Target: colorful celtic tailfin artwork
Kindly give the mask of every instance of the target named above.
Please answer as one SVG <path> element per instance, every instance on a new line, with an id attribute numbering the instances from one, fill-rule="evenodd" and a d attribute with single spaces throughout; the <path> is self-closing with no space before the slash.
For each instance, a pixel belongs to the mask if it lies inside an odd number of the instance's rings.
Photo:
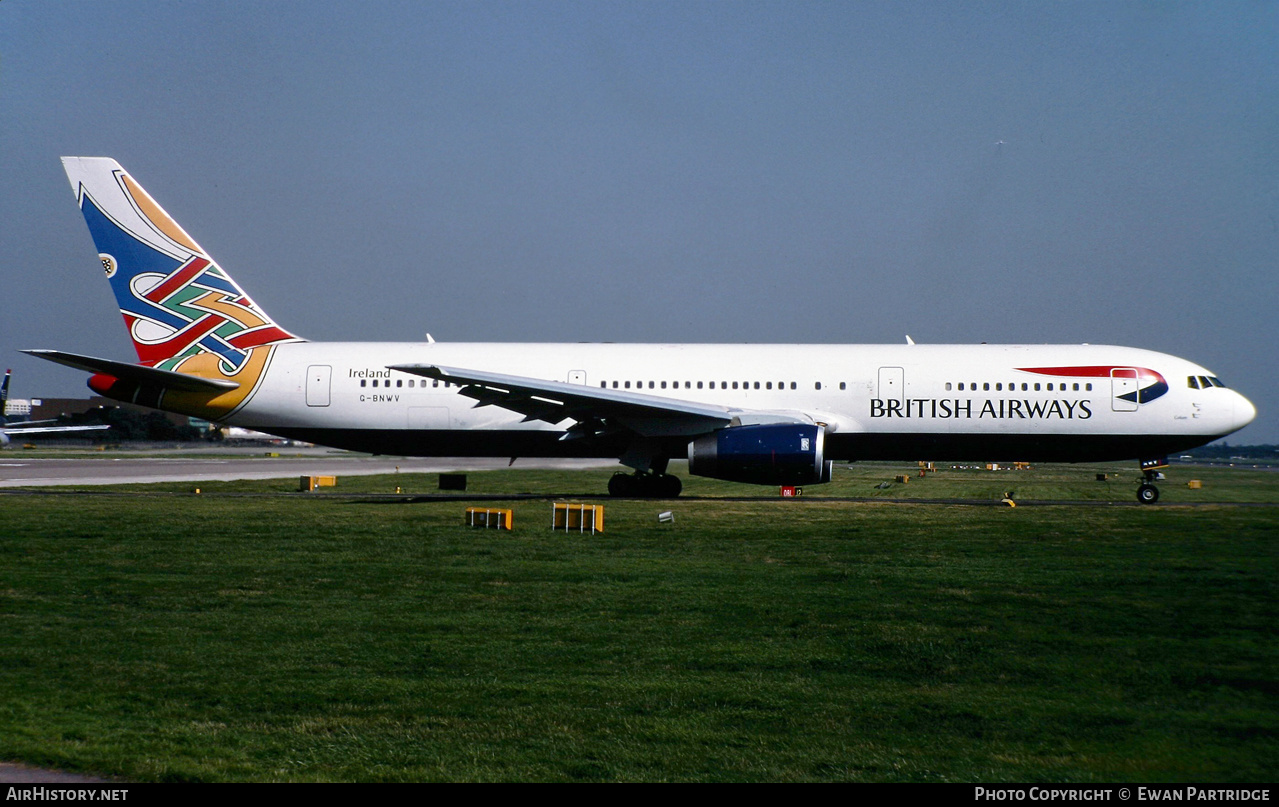
<path id="1" fill-rule="evenodd" d="M 242 374 L 265 360 L 263 348 L 300 339 L 279 327 L 112 158 L 64 157 L 63 162 L 141 363 L 151 366 L 200 374 L 236 377 L 251 384 L 257 380 Z"/>

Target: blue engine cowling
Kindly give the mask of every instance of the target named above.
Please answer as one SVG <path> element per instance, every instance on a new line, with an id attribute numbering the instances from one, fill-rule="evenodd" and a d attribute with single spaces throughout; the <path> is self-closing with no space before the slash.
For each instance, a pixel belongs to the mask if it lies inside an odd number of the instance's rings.
<path id="1" fill-rule="evenodd" d="M 730 427 L 695 439 L 688 444 L 689 474 L 745 483 L 779 485 L 815 484 L 830 481 L 831 463 L 824 460 L 824 428 L 818 425 L 797 423 L 754 425 Z"/>

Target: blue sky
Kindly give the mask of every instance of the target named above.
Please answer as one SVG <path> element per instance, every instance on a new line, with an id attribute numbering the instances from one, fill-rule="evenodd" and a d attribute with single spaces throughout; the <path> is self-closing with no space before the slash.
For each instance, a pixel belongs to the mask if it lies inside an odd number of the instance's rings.
<path id="1" fill-rule="evenodd" d="M 579 2 L 96 2 L 0 0 L 0 268 L 6 281 L 0 342 L 18 396 L 87 396 L 82 375 L 13 352 L 38 347 L 134 358 L 57 157 L 64 154 L 116 157 L 281 324 L 311 339 L 495 341 L 798 342 L 945 342 L 1114 343 L 1158 349 L 1203 363 L 1258 404 L 1259 420 L 1230 442 L 1279 443 L 1279 48 L 1279 4 L 1266 2 L 1163 3 Z"/>

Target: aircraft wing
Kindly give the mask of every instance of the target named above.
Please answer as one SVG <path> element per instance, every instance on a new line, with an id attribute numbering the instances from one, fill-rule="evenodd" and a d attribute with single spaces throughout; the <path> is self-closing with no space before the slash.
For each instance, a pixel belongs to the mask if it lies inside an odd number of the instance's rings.
<path id="1" fill-rule="evenodd" d="M 170 389 L 194 392 L 222 392 L 239 388 L 239 384 L 233 381 L 208 379 L 196 376 L 134 364 L 51 350 L 22 350 L 27 354 L 88 372 L 105 374 L 121 380 L 160 386 Z"/>
<path id="2" fill-rule="evenodd" d="M 389 365 L 390 369 L 448 382 L 460 386 L 459 393 L 476 400 L 476 407 L 493 405 L 524 415 L 525 421 L 539 420 L 554 424 L 571 419 L 575 422 L 563 439 L 595 436 L 624 428 L 645 437 L 676 436 L 695 436 L 733 425 L 741 410 L 723 406 L 589 386 L 474 370 L 423 364 Z"/>

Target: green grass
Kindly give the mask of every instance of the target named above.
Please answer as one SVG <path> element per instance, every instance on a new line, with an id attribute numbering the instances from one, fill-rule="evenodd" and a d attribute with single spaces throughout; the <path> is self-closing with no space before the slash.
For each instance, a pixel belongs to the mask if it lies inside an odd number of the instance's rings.
<path id="1" fill-rule="evenodd" d="M 607 502 L 606 533 L 592 538 L 551 534 L 546 501 L 516 501 L 513 534 L 465 529 L 462 502 L 359 501 L 301 495 L 270 498 L 0 496 L 0 758 L 143 780 L 480 780 L 1269 781 L 1279 767 L 1278 510 L 1272 507 L 987 507 L 798 501 Z M 608 472 L 522 472 L 470 473 L 471 492 L 595 491 Z M 1247 478 L 1194 470 L 1222 496 L 1273 498 L 1275 482 L 1258 495 Z M 402 476 L 339 479 L 340 490 L 386 487 Z M 858 494 L 885 468 L 839 481 Z M 919 496 L 944 474 L 900 486 Z M 1086 480 L 1037 482 L 1047 487 L 1100 484 Z M 674 509 L 675 525 L 656 524 L 661 509 Z M 290 484 L 224 483 L 266 491 Z M 988 480 L 948 482 L 982 492 Z"/>
<path id="2" fill-rule="evenodd" d="M 947 467 L 921 478 L 914 464 L 861 463 L 835 466 L 831 484 L 804 486 L 804 498 L 911 499 L 961 499 L 987 503 L 998 501 L 1010 490 L 1018 501 L 1101 501 L 1133 504 L 1140 475 L 1133 463 L 1037 466 L 1028 471 L 959 469 Z M 1158 483 L 1164 504 L 1227 503 L 1279 503 L 1279 471 L 1244 468 L 1174 466 L 1165 472 L 1169 478 Z M 605 494 L 613 468 L 573 471 L 517 469 L 467 472 L 467 494 L 479 496 L 522 494 L 576 496 Z M 318 495 L 382 493 L 438 494 L 438 474 L 404 473 L 367 476 L 339 475 L 337 488 L 318 489 Z M 184 482 L 111 486 L 111 490 L 189 493 L 198 487 L 204 492 L 285 493 L 298 491 L 298 477 L 268 481 Z M 671 463 L 671 471 L 682 478 L 685 497 L 771 497 L 779 494 L 776 487 L 740 484 L 686 475 L 686 463 Z M 1192 479 L 1201 481 L 1201 489 L 1190 489 L 1186 484 Z M 905 484 L 894 481 L 903 474 L 912 478 Z M 1106 481 L 1097 482 L 1097 474 L 1106 474 Z M 83 490 L 105 490 L 93 485 Z"/>

